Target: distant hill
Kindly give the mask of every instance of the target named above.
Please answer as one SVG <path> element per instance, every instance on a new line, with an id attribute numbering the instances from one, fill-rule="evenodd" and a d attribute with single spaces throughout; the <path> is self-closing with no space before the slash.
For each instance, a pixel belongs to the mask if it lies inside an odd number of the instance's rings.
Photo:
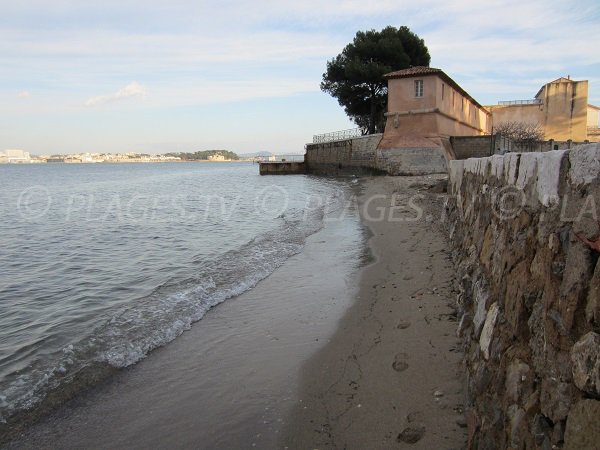
<path id="1" fill-rule="evenodd" d="M 166 156 L 172 156 L 179 157 L 185 161 L 208 160 L 210 156 L 218 155 L 218 154 L 222 155 L 225 159 L 232 160 L 240 160 L 239 156 L 235 153 L 230 151 L 224 150 L 206 150 L 202 151 L 197 151 L 193 153 L 179 152 L 181 153 L 167 153 Z"/>

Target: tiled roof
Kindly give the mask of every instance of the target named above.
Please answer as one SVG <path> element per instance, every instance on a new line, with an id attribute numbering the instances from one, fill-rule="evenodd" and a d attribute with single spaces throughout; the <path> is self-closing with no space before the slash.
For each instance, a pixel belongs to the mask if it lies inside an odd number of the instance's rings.
<path id="1" fill-rule="evenodd" d="M 388 79 L 393 78 L 398 78 L 409 77 L 417 75 L 421 75 L 434 74 L 442 72 L 442 70 L 440 69 L 424 66 L 415 66 L 410 68 L 397 71 L 389 73 L 383 76 Z"/>

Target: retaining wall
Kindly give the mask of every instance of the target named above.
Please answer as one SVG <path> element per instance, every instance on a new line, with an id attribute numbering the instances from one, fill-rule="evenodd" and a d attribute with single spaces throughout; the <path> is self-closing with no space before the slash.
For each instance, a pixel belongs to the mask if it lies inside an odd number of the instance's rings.
<path id="1" fill-rule="evenodd" d="M 494 153 L 493 138 L 492 136 L 456 136 L 450 138 L 450 142 L 456 157 L 456 159 L 461 159 L 485 157 L 492 155 Z"/>
<path id="2" fill-rule="evenodd" d="M 302 174 L 306 173 L 305 163 L 300 161 L 284 161 L 280 162 L 259 162 L 259 171 L 260 175 L 279 175 Z"/>
<path id="3" fill-rule="evenodd" d="M 600 270 L 598 259 L 600 248 L 600 145 L 590 144 L 567 151 L 515 154 L 449 162 L 449 230 L 461 283 L 458 299 L 459 326 L 458 333 L 464 340 L 468 401 L 467 421 L 471 448 L 488 449 L 504 449 L 599 448 L 600 436 Z"/>
<path id="4" fill-rule="evenodd" d="M 456 158 L 457 159 L 479 158 L 507 152 L 543 152 L 561 149 L 569 149 L 576 146 L 585 144 L 584 142 L 562 141 L 551 140 L 528 143 L 516 143 L 498 134 L 496 135 L 474 136 L 454 136 L 450 137 L 450 142 Z"/>
<path id="5" fill-rule="evenodd" d="M 315 144 L 307 144 L 305 158 L 308 173 L 329 175 L 350 174 L 357 174 L 378 171 L 377 164 L 376 149 L 383 135 L 381 133 L 349 139 Z"/>

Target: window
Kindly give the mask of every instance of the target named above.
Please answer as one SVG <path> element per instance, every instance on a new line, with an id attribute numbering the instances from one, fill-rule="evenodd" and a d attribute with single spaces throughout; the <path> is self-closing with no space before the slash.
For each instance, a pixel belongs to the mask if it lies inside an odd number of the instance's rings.
<path id="1" fill-rule="evenodd" d="M 442 83 L 442 89 L 441 94 L 442 100 L 444 99 L 444 95 L 445 85 L 446 84 Z"/>
<path id="2" fill-rule="evenodd" d="M 415 97 L 423 97 L 423 80 L 415 80 Z"/>

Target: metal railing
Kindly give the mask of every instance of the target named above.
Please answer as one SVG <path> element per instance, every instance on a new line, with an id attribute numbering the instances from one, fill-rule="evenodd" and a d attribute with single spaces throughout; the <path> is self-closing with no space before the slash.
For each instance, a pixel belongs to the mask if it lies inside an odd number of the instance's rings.
<path id="1" fill-rule="evenodd" d="M 313 136 L 313 143 L 319 143 L 350 139 L 353 138 L 363 136 L 361 128 L 354 128 L 350 129 L 332 132 L 316 135 Z"/>
<path id="2" fill-rule="evenodd" d="M 286 154 L 284 155 L 274 155 L 261 157 L 257 157 L 255 161 L 262 162 L 304 162 L 304 154 Z"/>
<path id="3" fill-rule="evenodd" d="M 542 104 L 542 100 L 540 99 L 534 99 L 530 100 L 520 100 L 500 101 L 499 100 L 498 105 L 521 105 L 538 104 Z"/>

